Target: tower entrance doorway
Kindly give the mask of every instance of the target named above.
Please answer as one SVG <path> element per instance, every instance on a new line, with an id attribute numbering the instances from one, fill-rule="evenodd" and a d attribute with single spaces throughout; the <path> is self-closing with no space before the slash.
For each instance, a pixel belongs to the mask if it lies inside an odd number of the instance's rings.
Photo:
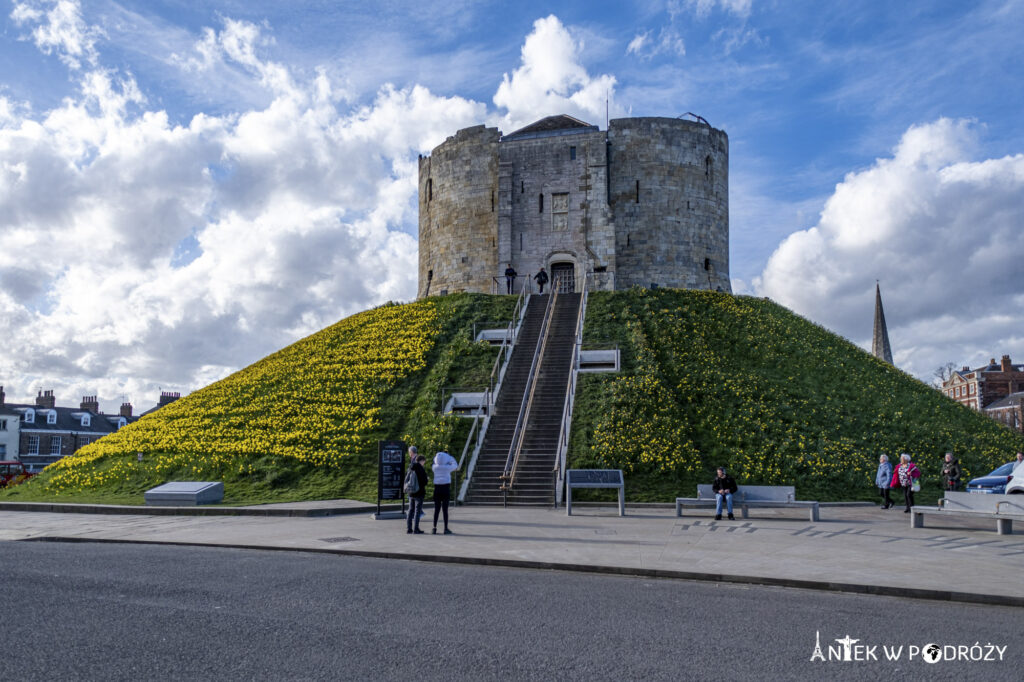
<path id="1" fill-rule="evenodd" d="M 559 293 L 575 293 L 575 271 L 574 264 L 570 262 L 560 262 L 551 264 L 551 274 L 553 285 L 553 290 Z"/>

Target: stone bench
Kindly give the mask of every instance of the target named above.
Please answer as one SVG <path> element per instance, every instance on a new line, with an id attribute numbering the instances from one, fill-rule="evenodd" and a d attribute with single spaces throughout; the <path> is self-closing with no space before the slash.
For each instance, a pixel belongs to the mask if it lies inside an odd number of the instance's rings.
<path id="1" fill-rule="evenodd" d="M 144 492 L 144 498 L 146 505 L 157 506 L 190 506 L 221 503 L 224 495 L 224 487 L 222 482 L 187 482 L 177 481 L 166 483 Z"/>
<path id="2" fill-rule="evenodd" d="M 1001 535 L 1012 534 L 1012 520 L 1024 521 L 1024 495 L 1002 495 L 961 492 L 947 492 L 937 507 L 915 506 L 911 507 L 911 528 L 924 528 L 924 515 L 969 518 L 986 518 L 996 520 L 996 532 Z"/>
<path id="3" fill-rule="evenodd" d="M 801 508 L 808 509 L 811 522 L 819 522 L 819 503 L 815 501 L 795 501 L 795 486 L 769 486 L 739 485 L 733 497 L 734 508 L 738 506 L 744 519 L 749 517 L 748 509 L 752 507 L 773 508 Z M 676 517 L 682 516 L 683 508 L 714 508 L 716 504 L 716 497 L 711 484 L 698 484 L 697 498 L 676 498 Z"/>

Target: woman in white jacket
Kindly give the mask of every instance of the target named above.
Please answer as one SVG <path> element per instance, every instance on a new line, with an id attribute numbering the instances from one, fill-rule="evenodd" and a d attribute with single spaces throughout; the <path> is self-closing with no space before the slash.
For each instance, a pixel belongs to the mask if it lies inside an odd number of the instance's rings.
<path id="1" fill-rule="evenodd" d="M 434 507 L 433 534 L 437 533 L 438 516 L 443 512 L 444 534 L 452 534 L 448 527 L 449 521 L 449 503 L 451 495 L 451 473 L 458 469 L 458 465 L 451 455 L 443 451 L 437 453 L 433 461 L 432 468 L 434 479 Z"/>

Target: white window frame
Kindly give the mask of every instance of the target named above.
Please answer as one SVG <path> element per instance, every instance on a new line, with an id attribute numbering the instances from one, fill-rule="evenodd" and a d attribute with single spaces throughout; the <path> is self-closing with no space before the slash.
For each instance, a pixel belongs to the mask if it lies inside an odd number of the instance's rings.
<path id="1" fill-rule="evenodd" d="M 39 435 L 30 435 L 28 438 L 27 450 L 27 454 L 32 455 L 39 455 Z"/>
<path id="2" fill-rule="evenodd" d="M 50 455 L 62 455 L 63 438 L 59 436 L 51 436 L 50 449 Z"/>
<path id="3" fill-rule="evenodd" d="M 31 408 L 27 408 L 23 415 L 25 423 L 35 423 L 35 410 Z"/>
<path id="4" fill-rule="evenodd" d="M 127 425 L 127 420 L 126 418 L 122 416 L 123 417 L 119 417 L 117 427 L 119 429 Z"/>
<path id="5" fill-rule="evenodd" d="M 57 415 L 55 410 L 50 410 L 47 414 L 47 423 L 52 425 L 57 423 Z"/>
<path id="6" fill-rule="evenodd" d="M 87 427 L 91 426 L 91 415 L 87 414 L 83 414 L 81 419 L 81 423 L 82 427 Z"/>

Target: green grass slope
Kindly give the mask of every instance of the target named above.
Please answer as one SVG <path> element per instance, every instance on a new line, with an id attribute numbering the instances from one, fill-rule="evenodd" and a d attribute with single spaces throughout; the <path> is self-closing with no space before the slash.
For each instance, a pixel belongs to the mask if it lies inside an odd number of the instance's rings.
<path id="1" fill-rule="evenodd" d="M 910 453 L 924 473 L 921 500 L 933 500 L 939 495 L 941 463 L 944 453 L 952 450 L 963 463 L 966 478 L 985 474 L 1024 448 L 1024 439 L 985 416 L 957 404 L 912 377 L 880 361 L 845 340 L 767 300 L 700 291 L 638 290 L 591 294 L 587 315 L 584 348 L 616 343 L 622 350 L 624 366 L 622 373 L 581 375 L 570 447 L 570 467 L 623 468 L 627 473 L 627 496 L 634 500 L 663 500 L 694 495 L 697 482 L 712 482 L 715 466 L 726 465 L 741 484 L 794 484 L 801 499 L 841 500 L 875 499 L 874 479 L 879 454 Z"/>
<path id="2" fill-rule="evenodd" d="M 56 463 L 29 482 L 0 492 L 0 499 L 142 504 L 145 490 L 170 480 L 223 480 L 226 502 L 237 503 L 339 498 L 376 499 L 376 448 L 379 439 L 404 438 L 427 453 L 446 448 L 458 455 L 467 435 L 467 420 L 439 415 L 442 387 L 486 385 L 497 350 L 471 341 L 473 323 L 493 324 L 511 319 L 514 297 L 454 294 L 403 305 L 388 305 L 351 316 L 224 379 L 183 398 Z"/>

